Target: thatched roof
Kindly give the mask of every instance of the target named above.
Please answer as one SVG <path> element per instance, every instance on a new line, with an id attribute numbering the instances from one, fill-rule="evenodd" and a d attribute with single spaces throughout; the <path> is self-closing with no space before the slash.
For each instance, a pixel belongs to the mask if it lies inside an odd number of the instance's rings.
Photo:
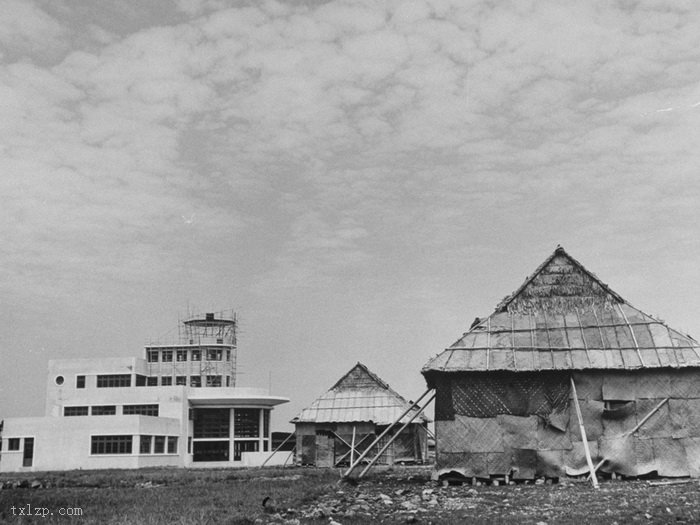
<path id="1" fill-rule="evenodd" d="M 364 365 L 359 362 L 324 394 L 318 398 L 290 422 L 295 423 L 330 423 L 353 422 L 371 422 L 378 425 L 387 425 L 392 423 L 411 405 L 406 400 Z M 402 423 L 408 421 L 414 412 L 410 412 L 402 419 Z M 421 415 L 415 422 L 428 421 L 425 417 Z"/>
<path id="2" fill-rule="evenodd" d="M 700 344 L 691 337 L 670 328 L 663 322 L 648 315 L 633 307 L 585 268 L 559 246 L 519 289 L 501 302 L 490 316 L 477 322 L 455 343 L 426 364 L 422 371 L 430 383 L 431 374 L 439 372 L 488 371 L 496 370 L 517 371 L 604 369 L 627 369 L 700 366 Z"/>

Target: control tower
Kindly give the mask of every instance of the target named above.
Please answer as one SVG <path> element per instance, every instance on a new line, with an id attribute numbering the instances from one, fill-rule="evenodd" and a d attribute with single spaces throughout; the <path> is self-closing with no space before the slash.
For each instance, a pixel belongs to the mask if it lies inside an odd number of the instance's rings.
<path id="1" fill-rule="evenodd" d="M 208 313 L 190 316 L 178 327 L 178 341 L 170 344 L 147 344 L 145 350 L 149 371 L 148 386 L 186 385 L 192 387 L 234 387 L 236 383 L 236 375 L 237 343 L 236 339 L 237 321 L 235 312 L 228 313 Z"/>

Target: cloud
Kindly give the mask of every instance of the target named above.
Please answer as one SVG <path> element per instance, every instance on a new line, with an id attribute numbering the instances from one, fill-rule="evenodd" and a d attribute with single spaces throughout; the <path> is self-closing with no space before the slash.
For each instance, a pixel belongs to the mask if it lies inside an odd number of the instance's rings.
<path id="1" fill-rule="evenodd" d="M 429 318 L 425 333 L 441 334 L 493 304 L 520 280 L 498 285 L 507 276 L 528 273 L 560 241 L 575 255 L 583 250 L 615 272 L 605 280 L 661 297 L 659 288 L 625 271 L 630 259 L 642 259 L 651 274 L 676 273 L 682 283 L 663 292 L 673 297 L 699 285 L 691 265 L 669 262 L 671 252 L 691 262 L 700 255 L 696 204 L 700 186 L 696 176 L 700 78 L 697 72 L 700 10 L 694 2 L 466 2 L 448 1 L 226 2 L 195 0 L 108 3 L 6 2 L 7 17 L 0 24 L 0 126 L 1 260 L 7 272 L 0 282 L 7 304 L 104 304 L 104 297 L 117 297 L 146 316 L 146 309 L 169 310 L 186 296 L 209 301 L 239 296 L 286 328 L 293 310 L 326 335 L 315 337 L 293 328 L 316 358 L 336 327 L 356 337 L 355 325 L 367 326 L 363 341 L 368 349 L 388 330 L 398 343 L 413 346 L 415 360 L 432 344 L 416 328 Z M 671 306 L 687 325 L 692 306 Z M 417 331 L 399 334 L 401 322 Z"/>
<path id="2" fill-rule="evenodd" d="M 0 55 L 0 59 L 10 60 L 30 56 L 45 56 L 54 57 L 64 51 L 67 47 L 67 32 L 60 22 L 38 7 L 33 0 L 1 0 L 0 5 L 0 12 L 4 13 L 0 20 L 0 42 L 4 50 Z"/>

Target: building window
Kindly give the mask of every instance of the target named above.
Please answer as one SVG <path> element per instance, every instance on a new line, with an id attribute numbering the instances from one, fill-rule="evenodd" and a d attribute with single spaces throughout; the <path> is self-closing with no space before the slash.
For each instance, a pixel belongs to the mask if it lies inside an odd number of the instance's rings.
<path id="1" fill-rule="evenodd" d="M 104 436 L 91 436 L 91 455 L 110 454 L 132 454 L 132 449 L 133 437 L 130 435 L 108 435 Z"/>
<path id="2" fill-rule="evenodd" d="M 177 454 L 177 446 L 178 438 L 175 436 L 169 436 L 167 439 L 167 453 L 170 454 Z"/>
<path id="3" fill-rule="evenodd" d="M 76 377 L 76 388 L 81 389 L 85 388 L 85 376 L 83 375 L 79 375 L 77 376 Z"/>
<path id="4" fill-rule="evenodd" d="M 231 376 L 230 378 L 230 376 L 226 376 L 226 386 L 229 387 L 230 387 Z"/>
<path id="5" fill-rule="evenodd" d="M 255 438 L 259 437 L 260 430 L 259 409 L 234 409 L 234 436 L 242 438 Z"/>
<path id="6" fill-rule="evenodd" d="M 146 386 L 147 384 L 147 377 L 143 375 L 137 374 L 135 376 L 135 386 L 139 387 Z"/>
<path id="7" fill-rule="evenodd" d="M 131 374 L 111 374 L 109 375 L 97 375 L 97 387 L 100 388 L 127 387 L 131 386 Z"/>
<path id="8" fill-rule="evenodd" d="M 219 441 L 194 441 L 193 446 L 193 461 L 198 462 L 229 461 L 229 440 L 221 440 Z"/>
<path id="9" fill-rule="evenodd" d="M 234 441 L 234 461 L 241 461 L 243 452 L 257 452 L 259 449 L 259 444 L 257 440 L 255 441 Z"/>
<path id="10" fill-rule="evenodd" d="M 64 416 L 88 416 L 88 406 L 69 406 L 64 408 Z"/>
<path id="11" fill-rule="evenodd" d="M 65 380 L 63 376 L 60 375 L 56 377 L 55 380 L 56 385 L 60 386 L 63 385 L 64 381 Z"/>
<path id="12" fill-rule="evenodd" d="M 230 409 L 194 409 L 193 437 L 196 439 L 203 438 L 228 438 L 230 434 Z"/>
<path id="13" fill-rule="evenodd" d="M 161 386 L 171 386 L 172 384 L 172 377 L 168 376 L 164 377 L 161 377 Z"/>
<path id="14" fill-rule="evenodd" d="M 147 386 L 157 386 L 158 382 L 158 378 L 156 377 L 148 377 L 147 380 Z"/>
<path id="15" fill-rule="evenodd" d="M 164 350 L 162 353 L 162 362 L 172 362 L 173 360 L 173 354 L 172 350 Z"/>
<path id="16" fill-rule="evenodd" d="M 123 405 L 123 415 L 134 415 L 159 416 L 159 404 L 136 404 L 134 405 Z"/>
<path id="17" fill-rule="evenodd" d="M 8 451 L 19 451 L 20 449 L 20 438 L 9 438 L 8 441 Z"/>
<path id="18" fill-rule="evenodd" d="M 165 436 L 155 436 L 154 445 L 154 454 L 161 454 L 165 452 Z"/>
<path id="19" fill-rule="evenodd" d="M 201 377 L 199 376 L 191 376 L 190 379 L 190 386 L 193 387 L 201 387 Z"/>
<path id="20" fill-rule="evenodd" d="M 220 375 L 207 375 L 206 378 L 206 386 L 209 387 L 221 387 L 222 381 L 222 376 Z"/>
<path id="21" fill-rule="evenodd" d="M 270 434 L 270 410 L 266 409 L 263 409 L 263 437 L 267 438 Z"/>
<path id="22" fill-rule="evenodd" d="M 185 385 L 186 387 L 187 381 L 187 380 L 186 376 L 177 376 L 176 379 L 176 385 Z"/>
<path id="23" fill-rule="evenodd" d="M 147 362 L 158 362 L 159 360 L 159 352 L 156 350 L 148 350 L 147 353 Z"/>
<path id="24" fill-rule="evenodd" d="M 208 349 L 206 352 L 206 360 L 211 361 L 221 361 L 222 359 L 222 350 L 220 349 Z"/>
<path id="25" fill-rule="evenodd" d="M 143 436 L 140 436 L 140 454 L 150 454 L 151 452 L 151 448 L 152 436 L 145 435 L 141 435 Z"/>
<path id="26" fill-rule="evenodd" d="M 91 406 L 91 413 L 93 416 L 104 415 L 116 415 L 116 406 L 112 405 L 107 405 L 103 406 Z"/>
<path id="27" fill-rule="evenodd" d="M 194 361 L 201 361 L 201 351 L 199 350 L 192 350 L 191 353 L 191 360 Z"/>
<path id="28" fill-rule="evenodd" d="M 226 361 L 231 361 L 231 351 L 232 350 L 228 349 L 226 351 Z"/>
<path id="29" fill-rule="evenodd" d="M 24 439 L 23 463 L 23 467 L 31 467 L 33 463 L 34 437 L 28 437 Z"/>
<path id="30" fill-rule="evenodd" d="M 188 445 L 187 452 L 188 454 L 192 454 L 192 438 L 190 437 L 188 437 Z"/>
<path id="31" fill-rule="evenodd" d="M 176 359 L 178 362 L 182 362 L 187 361 L 187 350 L 177 350 L 176 355 Z"/>

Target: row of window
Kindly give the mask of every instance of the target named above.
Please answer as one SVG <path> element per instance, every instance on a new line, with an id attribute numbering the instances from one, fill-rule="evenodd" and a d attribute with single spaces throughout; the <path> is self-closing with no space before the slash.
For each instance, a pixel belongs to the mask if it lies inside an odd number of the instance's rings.
<path id="1" fill-rule="evenodd" d="M 97 375 L 97 379 L 96 384 L 97 388 L 108 388 L 131 387 L 131 374 L 108 374 L 106 375 Z M 160 386 L 172 386 L 173 384 L 186 386 L 188 382 L 187 376 L 164 376 L 160 378 Z M 135 377 L 135 386 L 158 386 L 159 382 L 159 378 L 155 375 L 150 377 L 137 374 Z M 204 378 L 206 387 L 222 387 L 223 375 L 206 375 Z M 194 375 L 190 376 L 189 383 L 192 387 L 202 387 L 202 376 Z M 78 375 L 76 378 L 76 388 L 81 389 L 85 388 L 85 375 Z M 55 381 L 58 386 L 64 384 L 64 376 L 57 376 Z M 226 386 L 229 387 L 231 382 L 230 376 L 226 376 Z"/>
<path id="2" fill-rule="evenodd" d="M 134 440 L 134 436 L 130 435 L 104 435 L 100 436 L 91 436 L 91 455 L 117 454 L 132 454 Z M 139 435 L 139 454 L 177 454 L 178 436 L 163 436 Z"/>
<path id="3" fill-rule="evenodd" d="M 173 362 L 174 358 L 176 362 L 196 361 L 202 361 L 202 351 L 198 349 L 187 350 L 183 349 L 181 350 L 147 350 L 146 356 L 148 362 L 152 363 L 157 362 Z M 209 361 L 221 361 L 225 358 L 226 361 L 231 361 L 231 350 L 227 349 L 224 354 L 222 349 L 216 348 L 214 349 L 208 349 L 204 350 L 204 360 Z"/>
<path id="4" fill-rule="evenodd" d="M 173 379 L 175 385 L 187 386 L 188 382 L 188 376 L 177 376 L 174 378 L 171 376 L 162 376 L 160 379 L 160 386 L 173 386 Z M 221 387 L 222 385 L 223 375 L 204 375 L 205 386 L 210 387 Z M 192 387 L 202 387 L 202 376 L 194 375 L 189 377 L 189 385 Z M 148 377 L 147 386 L 158 386 L 159 377 Z M 226 375 L 226 387 L 230 386 L 231 377 Z"/>
<path id="5" fill-rule="evenodd" d="M 230 409 L 198 409 L 190 410 L 190 418 L 193 422 L 193 435 L 195 439 L 208 438 L 227 438 L 230 434 Z M 260 409 L 233 409 L 234 438 L 258 438 L 261 433 Z M 269 433 L 270 410 L 263 410 L 262 425 L 262 435 L 266 437 Z"/>
<path id="6" fill-rule="evenodd" d="M 90 414 L 94 416 L 99 415 L 116 415 L 117 411 L 116 405 L 96 405 L 91 407 L 85 406 L 68 406 L 64 407 L 64 416 L 88 416 Z M 132 405 L 122 405 L 122 415 L 134 415 L 159 416 L 159 404 L 132 404 Z"/>
<path id="7" fill-rule="evenodd" d="M 194 441 L 188 440 L 188 453 L 193 453 L 193 462 L 202 462 L 229 461 L 230 449 L 230 442 L 218 440 L 216 441 Z M 243 452 L 259 452 L 259 441 L 233 441 L 233 461 L 241 461 Z M 263 451 L 267 452 L 269 447 L 268 440 L 263 440 Z"/>

